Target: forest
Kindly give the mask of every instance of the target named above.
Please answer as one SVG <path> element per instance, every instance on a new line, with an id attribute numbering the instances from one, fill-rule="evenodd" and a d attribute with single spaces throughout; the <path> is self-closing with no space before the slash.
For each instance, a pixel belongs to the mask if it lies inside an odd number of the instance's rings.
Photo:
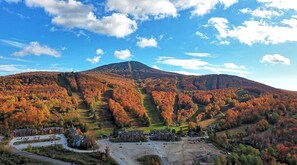
<path id="1" fill-rule="evenodd" d="M 78 127 L 85 132 L 89 131 L 80 116 L 87 113 L 86 119 L 95 126 L 99 121 L 99 131 L 105 127 L 100 121 L 104 118 L 110 119 L 114 127 L 121 128 L 144 128 L 156 127 L 151 124 L 149 113 L 159 114 L 163 126 L 179 126 L 183 124 L 200 125 L 203 130 L 208 132 L 210 139 L 223 149 L 231 153 L 229 161 L 244 164 L 254 155 L 255 161 L 259 161 L 263 164 L 274 164 L 278 162 L 297 165 L 297 93 L 277 89 L 239 77 L 224 75 L 186 76 L 159 71 L 136 63 L 123 63 L 118 66 L 110 65 L 106 67 L 101 67 L 88 71 L 75 73 L 33 72 L 0 77 L 0 134 L 9 136 L 12 130 L 27 128 L 39 129 L 54 126 L 60 126 L 65 128 Z M 148 106 L 144 104 L 144 95 L 150 96 L 150 102 L 155 108 L 147 110 Z M 215 161 L 222 163 L 228 162 L 223 158 L 219 158 Z M 201 123 L 209 120 L 214 121 L 205 126 Z"/>

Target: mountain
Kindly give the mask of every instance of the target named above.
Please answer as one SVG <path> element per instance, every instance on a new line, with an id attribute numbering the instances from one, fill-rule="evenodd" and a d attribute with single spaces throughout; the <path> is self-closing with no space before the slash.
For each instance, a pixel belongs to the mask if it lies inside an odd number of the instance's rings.
<path id="1" fill-rule="evenodd" d="M 297 161 L 296 148 L 297 127 L 297 93 L 282 90 L 240 77 L 228 75 L 213 75 L 191 76 L 157 70 L 135 61 L 130 61 L 101 66 L 90 70 L 75 73 L 53 72 L 38 72 L 24 73 L 0 77 L 0 134 L 10 134 L 12 130 L 24 128 L 41 129 L 45 127 L 77 127 L 87 134 L 92 135 L 109 134 L 116 128 L 120 129 L 124 128 L 149 130 L 158 129 L 163 129 L 165 125 L 172 129 L 178 129 L 179 135 L 183 135 L 186 130 L 194 131 L 208 130 L 211 140 L 232 153 L 237 151 L 232 148 L 243 147 L 238 144 L 244 143 L 260 150 L 261 159 L 268 164 L 274 164 L 269 161 L 275 160 L 289 164 L 293 164 Z M 269 156 L 268 151 L 275 152 Z"/>
<path id="2" fill-rule="evenodd" d="M 100 76 L 101 74 L 108 75 L 110 77 L 114 76 L 118 77 L 122 77 L 135 80 L 144 80 L 147 78 L 159 79 L 160 78 L 169 78 L 178 79 L 179 83 L 184 90 L 209 90 L 229 88 L 250 88 L 257 89 L 263 91 L 278 91 L 278 89 L 271 87 L 267 85 L 250 80 L 241 77 L 229 75 L 220 75 L 214 74 L 210 75 L 192 76 L 184 75 L 176 73 L 164 71 L 152 68 L 142 63 L 135 61 L 126 61 L 128 62 L 115 63 L 101 66 L 90 70 L 79 72 L 76 74 L 84 74 L 96 76 Z M 0 78 L 3 80 L 11 78 L 22 77 L 22 78 L 26 77 L 34 79 L 39 79 L 44 76 L 56 74 L 62 74 L 59 72 L 30 72 L 28 73 L 23 73 L 14 75 L 6 76 L 1 76 Z"/>
<path id="3" fill-rule="evenodd" d="M 170 77 L 179 76 L 179 74 L 175 73 L 167 72 L 152 68 L 142 63 L 135 61 L 127 61 L 129 62 L 124 62 L 120 63 L 110 64 L 98 67 L 91 70 L 85 72 L 94 72 L 109 73 L 124 76 L 129 78 L 140 79 L 151 77 L 151 78 L 166 77 Z"/>
<path id="4" fill-rule="evenodd" d="M 132 78 L 136 80 L 140 79 L 153 78 L 176 78 L 180 80 L 186 90 L 208 90 L 228 88 L 253 88 L 261 90 L 270 91 L 274 91 L 278 89 L 253 81 L 243 78 L 237 76 L 227 75 L 215 75 L 189 76 L 171 72 L 168 72 L 152 68 L 142 63 L 135 61 L 127 61 L 129 62 L 124 62 L 106 65 L 95 68 L 84 72 L 85 73 L 104 73 L 113 74 L 126 77 L 127 78 Z"/>

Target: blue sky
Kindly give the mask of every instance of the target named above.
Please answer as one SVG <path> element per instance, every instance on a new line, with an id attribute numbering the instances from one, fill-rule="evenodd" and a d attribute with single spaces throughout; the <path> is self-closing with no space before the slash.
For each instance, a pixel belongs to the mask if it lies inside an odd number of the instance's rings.
<path id="1" fill-rule="evenodd" d="M 207 74 L 230 74 L 244 77 L 279 88 L 297 91 L 297 7 L 297 1 L 293 0 L 164 0 L 113 0 L 86 0 L 82 1 L 74 0 L 0 0 L 0 76 L 29 71 L 82 71 L 106 64 L 134 60 L 141 62 L 158 69 L 186 74 L 202 75 Z"/>

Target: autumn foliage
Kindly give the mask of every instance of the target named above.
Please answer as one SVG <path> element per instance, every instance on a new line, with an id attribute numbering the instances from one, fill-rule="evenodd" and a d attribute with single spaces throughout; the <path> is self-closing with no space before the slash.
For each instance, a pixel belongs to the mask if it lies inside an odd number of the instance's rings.
<path id="1" fill-rule="evenodd" d="M 69 96 L 67 90 L 59 85 L 58 86 L 57 80 L 56 82 L 58 74 L 54 73 L 30 73 L 26 74 L 10 76 L 5 78 L 0 78 L 0 130 L 9 129 L 21 128 L 26 127 L 33 127 L 45 125 L 51 125 L 52 122 L 58 122 L 59 119 L 55 118 L 55 113 L 66 113 L 76 108 L 77 106 L 77 102 L 75 98 L 71 96 Z"/>
<path id="2" fill-rule="evenodd" d="M 179 93 L 178 96 L 178 119 L 176 119 L 180 122 L 185 121 L 194 115 L 198 109 L 198 107 L 192 100 L 192 98 L 187 95 L 183 93 Z"/>
<path id="3" fill-rule="evenodd" d="M 99 107 L 104 112 L 108 112 L 108 117 L 119 127 L 136 127 L 149 126 L 148 108 L 144 104 L 142 92 L 147 96 L 146 102 L 157 111 L 156 116 L 162 116 L 165 125 L 173 125 L 189 122 L 189 128 L 193 128 L 202 121 L 212 118 L 215 122 L 211 125 L 202 129 L 209 129 L 210 137 L 220 142 L 221 146 L 234 152 L 246 152 L 253 147 L 252 151 L 257 151 L 255 162 L 259 162 L 260 157 L 265 164 L 273 164 L 277 161 L 295 165 L 297 161 L 297 115 L 297 97 L 296 93 L 275 89 L 271 87 L 239 77 L 224 75 L 186 76 L 155 70 L 136 62 L 129 62 L 116 65 L 103 66 L 93 70 L 76 73 L 53 73 L 47 72 L 29 73 L 0 77 L 0 133 L 8 132 L 13 129 L 24 128 L 38 128 L 52 126 L 60 126 L 67 127 L 81 125 L 79 118 L 75 111 L 84 104 L 88 113 L 92 110 L 93 116 L 99 116 Z M 245 162 L 248 154 L 238 153 L 236 157 L 231 154 L 227 160 Z M 241 132 L 232 134 L 232 129 L 244 128 Z M 225 132 L 220 136 L 216 136 L 215 132 Z M 101 108 L 99 103 L 105 104 Z M 248 146 L 239 146 L 243 143 Z"/>
<path id="4" fill-rule="evenodd" d="M 175 101 L 175 95 L 177 95 L 173 92 L 153 91 L 152 94 L 153 99 L 155 104 L 157 107 L 157 109 L 161 111 L 161 115 L 164 120 L 165 123 L 169 125 L 173 123 L 172 122 L 174 117 L 173 109 Z"/>
<path id="5" fill-rule="evenodd" d="M 131 121 L 131 120 L 125 111 L 123 107 L 124 106 L 122 106 L 117 102 L 112 99 L 109 99 L 108 104 L 109 104 L 109 108 L 112 112 L 115 120 L 115 124 L 116 123 L 118 127 L 122 127 L 129 126 Z"/>
<path id="6" fill-rule="evenodd" d="M 78 85 L 80 89 L 86 104 L 89 108 L 91 107 L 92 103 L 99 101 L 101 99 L 101 95 L 106 92 L 107 88 L 107 84 L 105 83 L 100 82 L 99 80 L 91 76 L 82 74 L 78 74 L 77 77 L 77 79 Z"/>
<path id="7" fill-rule="evenodd" d="M 142 105 L 141 96 L 140 94 L 135 87 L 130 88 L 115 86 L 113 89 L 113 96 L 112 94 L 113 99 L 120 103 L 126 109 L 124 110 L 130 111 L 138 116 L 138 117 L 146 126 L 149 122 L 149 120 L 145 109 Z"/>

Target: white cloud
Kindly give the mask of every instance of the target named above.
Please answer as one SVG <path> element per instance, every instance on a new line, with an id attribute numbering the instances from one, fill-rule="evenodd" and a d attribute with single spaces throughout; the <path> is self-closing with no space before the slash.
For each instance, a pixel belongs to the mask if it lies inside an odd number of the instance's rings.
<path id="1" fill-rule="evenodd" d="M 33 72 L 38 70 L 36 69 L 31 69 L 26 67 L 28 66 L 21 65 L 17 65 L 12 64 L 8 65 L 0 65 L 0 73 L 4 73 L 2 72 L 10 74 L 16 73 L 29 72 Z"/>
<path id="2" fill-rule="evenodd" d="M 222 45 L 230 45 L 230 41 L 223 40 L 225 41 L 220 41 L 219 44 Z"/>
<path id="3" fill-rule="evenodd" d="M 267 7 L 273 7 L 275 8 L 288 10 L 289 9 L 296 10 L 297 12 L 297 1 L 295 0 L 257 0 L 258 2 L 263 3 L 265 3 L 263 4 Z"/>
<path id="4" fill-rule="evenodd" d="M 182 71 L 172 71 L 170 72 L 178 73 L 184 75 L 194 75 L 197 76 L 201 74 L 199 74 L 194 72 Z"/>
<path id="5" fill-rule="evenodd" d="M 157 61 L 158 63 L 165 64 L 169 65 L 182 67 L 184 69 L 190 69 L 197 70 L 201 69 L 201 67 L 208 65 L 208 63 L 204 61 L 202 61 L 198 59 L 178 59 L 171 57 L 159 57 Z"/>
<path id="6" fill-rule="evenodd" d="M 205 70 L 208 70 L 213 72 L 217 74 L 221 74 L 225 73 L 226 75 L 226 73 L 231 74 L 235 74 L 242 77 L 246 77 L 247 76 L 245 75 L 250 73 L 244 70 L 236 69 L 225 68 L 210 66 L 206 66 L 202 68 Z"/>
<path id="7" fill-rule="evenodd" d="M 238 2 L 238 0 L 175 0 L 174 2 L 177 8 L 182 10 L 187 9 L 193 9 L 191 12 L 193 17 L 195 15 L 202 16 L 208 13 L 212 10 L 218 5 L 220 4 L 224 6 L 226 10 L 227 7 L 228 8 L 234 4 Z"/>
<path id="8" fill-rule="evenodd" d="M 124 14 L 114 13 L 109 16 L 105 16 L 100 19 L 95 16 L 94 12 L 95 8 L 91 5 L 86 5 L 79 1 L 73 0 L 66 1 L 54 0 L 48 0 L 44 1 L 38 0 L 26 0 L 26 5 L 30 7 L 39 7 L 44 9 L 49 15 L 53 17 L 52 19 L 52 23 L 63 27 L 71 29 L 75 28 L 87 30 L 95 33 L 108 35 L 113 36 L 120 38 L 124 37 L 136 31 L 137 27 L 137 23 L 129 18 Z"/>
<path id="9" fill-rule="evenodd" d="M 147 39 L 149 38 L 138 38 L 139 41 L 138 41 L 136 45 L 139 47 L 143 48 L 148 47 L 157 47 L 158 43 L 157 43 L 156 39 L 152 38 Z"/>
<path id="10" fill-rule="evenodd" d="M 26 44 L 16 41 L 12 40 L 8 40 L 2 39 L 0 41 L 8 45 L 19 48 L 23 48 Z"/>
<path id="11" fill-rule="evenodd" d="M 101 56 L 96 56 L 92 58 L 87 58 L 86 61 L 90 62 L 92 64 L 97 64 L 100 60 Z"/>
<path id="12" fill-rule="evenodd" d="M 62 51 L 64 51 L 68 49 L 68 48 L 64 46 L 64 47 L 61 48 Z"/>
<path id="13" fill-rule="evenodd" d="M 0 65 L 0 72 L 17 72 L 20 70 L 15 66 L 17 65 Z"/>
<path id="14" fill-rule="evenodd" d="M 15 56 L 24 57 L 22 56 L 33 55 L 37 56 L 46 55 L 55 57 L 59 57 L 62 55 L 59 52 L 47 46 L 43 46 L 41 45 L 37 42 L 30 42 L 29 45 L 24 46 L 20 51 L 16 52 L 15 52 L 11 55 Z"/>
<path id="15" fill-rule="evenodd" d="M 198 31 L 195 33 L 195 34 L 201 38 L 204 39 L 209 39 L 206 35 Z"/>
<path id="16" fill-rule="evenodd" d="M 190 52 L 186 52 L 185 54 L 190 56 L 197 57 L 211 57 L 211 54 L 207 53 L 202 53 Z"/>
<path id="17" fill-rule="evenodd" d="M 159 40 L 162 40 L 164 36 L 164 34 L 160 34 L 162 35 L 159 35 Z"/>
<path id="18" fill-rule="evenodd" d="M 239 66 L 233 63 L 224 63 L 224 67 L 228 69 L 245 69 L 245 66 L 241 66 L 243 65 Z"/>
<path id="19" fill-rule="evenodd" d="M 111 11 L 115 11 L 133 16 L 135 19 L 146 20 L 152 17 L 156 19 L 161 19 L 169 16 L 174 17 L 178 16 L 177 15 L 177 11 L 174 5 L 168 0 L 159 0 L 155 1 L 147 0 L 108 0 L 106 4 L 108 10 Z"/>
<path id="20" fill-rule="evenodd" d="M 102 49 L 97 49 L 96 52 L 97 55 L 101 55 L 105 53 L 104 52 Z"/>
<path id="21" fill-rule="evenodd" d="M 158 65 L 153 65 L 152 68 L 160 70 L 163 70 L 157 66 Z"/>
<path id="22" fill-rule="evenodd" d="M 4 0 L 5 2 L 10 3 L 18 3 L 22 1 L 23 0 Z"/>
<path id="23" fill-rule="evenodd" d="M 260 21 L 256 21 L 252 20 L 244 21 L 243 24 L 236 27 L 230 28 L 228 25 L 228 19 L 215 17 L 207 21 L 216 28 L 218 32 L 217 38 L 220 40 L 228 38 L 238 39 L 240 42 L 248 45 L 252 45 L 256 43 L 271 44 L 276 44 L 288 42 L 290 41 L 297 42 L 297 19 L 292 17 L 291 19 L 285 19 L 281 22 L 284 26 L 278 25 L 271 25 L 266 22 L 262 20 Z"/>
<path id="24" fill-rule="evenodd" d="M 289 61 L 291 60 L 283 56 L 278 54 L 273 54 L 275 55 L 267 55 L 263 56 L 261 61 L 259 62 L 264 63 L 279 64 L 283 64 L 290 65 L 291 62 Z"/>
<path id="25" fill-rule="evenodd" d="M 274 16 L 280 16 L 284 14 L 273 10 L 269 10 L 260 8 L 258 8 L 254 10 L 252 10 L 248 8 L 243 8 L 245 9 L 242 9 L 239 11 L 245 14 L 249 14 L 255 17 L 264 18 L 270 18 Z"/>
<path id="26" fill-rule="evenodd" d="M 12 58 L 1 56 L 0 55 L 0 59 L 3 60 L 13 61 L 24 62 L 32 62 L 30 61 L 18 58 Z"/>
<path id="27" fill-rule="evenodd" d="M 238 69 L 239 68 L 236 64 L 232 63 L 224 63 L 224 67 L 230 69 Z"/>
<path id="28" fill-rule="evenodd" d="M 0 65 L 0 75 L 6 75 L 19 73 L 30 72 L 44 71 L 55 72 L 70 72 L 74 70 L 71 68 L 67 68 L 59 67 L 58 64 L 52 64 L 48 67 L 42 68 L 36 69 L 38 68 L 29 68 L 28 66 L 24 65 L 19 65 L 12 64 L 8 65 Z"/>
<path id="29" fill-rule="evenodd" d="M 236 64 L 230 63 L 226 63 L 222 66 L 224 67 L 220 66 L 214 65 L 204 61 L 202 61 L 198 59 L 177 59 L 173 57 L 166 57 L 162 56 L 157 59 L 158 64 L 159 63 L 168 65 L 181 67 L 182 69 L 195 70 L 201 70 L 210 71 L 217 74 L 224 74 L 222 73 L 229 74 L 235 74 L 242 77 L 246 77 L 246 74 L 249 74 L 249 72 L 244 70 L 247 69 L 243 66 L 237 66 Z M 193 75 L 197 75 L 192 72 L 184 71 L 172 71 L 174 72 L 184 74 Z"/>
<path id="30" fill-rule="evenodd" d="M 118 50 L 120 51 L 116 50 L 114 53 L 115 57 L 119 59 L 123 60 L 127 59 L 131 57 L 131 53 L 130 50 L 126 49 L 124 50 Z"/>
<path id="31" fill-rule="evenodd" d="M 209 19 L 208 23 L 212 25 L 216 28 L 219 33 L 218 38 L 221 39 L 219 38 L 224 38 L 228 37 L 227 28 L 228 30 L 228 25 L 229 21 L 227 19 L 218 17 L 214 17 L 210 19 Z"/>
<path id="32" fill-rule="evenodd" d="M 284 24 L 289 26 L 293 28 L 297 28 L 297 18 L 293 19 L 285 19 L 281 22 Z"/>

